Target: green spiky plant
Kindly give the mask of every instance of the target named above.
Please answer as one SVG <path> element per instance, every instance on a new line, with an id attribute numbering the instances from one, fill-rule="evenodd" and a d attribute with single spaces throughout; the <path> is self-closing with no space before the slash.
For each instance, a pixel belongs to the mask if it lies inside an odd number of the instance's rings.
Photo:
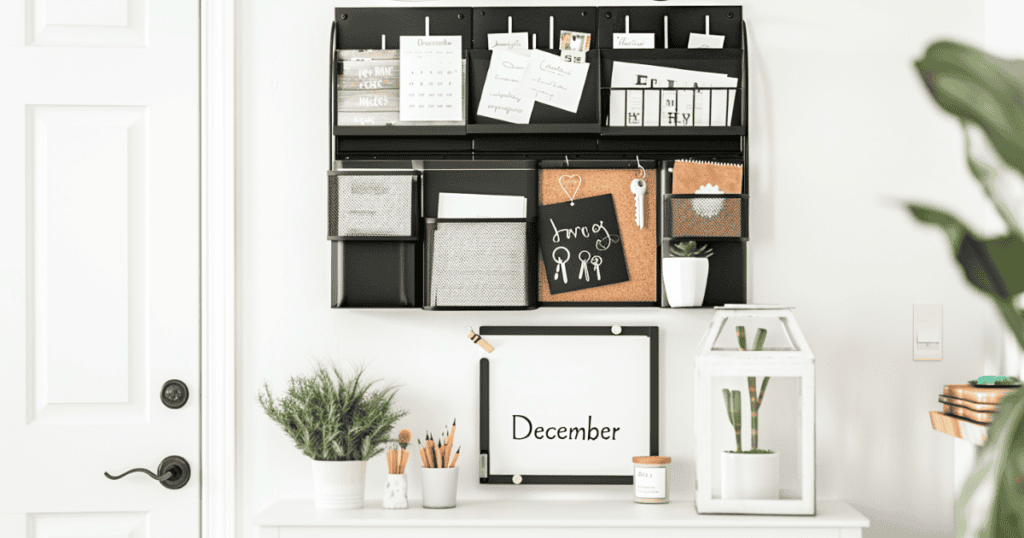
<path id="1" fill-rule="evenodd" d="M 258 396 L 258 401 L 268 417 L 277 422 L 294 441 L 297 448 L 314 461 L 348 461 L 367 460 L 382 452 L 396 423 L 408 413 L 397 407 L 395 401 L 397 386 L 377 387 L 378 381 L 364 381 L 362 367 L 346 379 L 335 365 L 329 368 L 321 364 L 316 366 L 311 375 L 290 378 L 286 392 L 280 399 L 275 400 L 266 381 Z"/>
<path id="2" fill-rule="evenodd" d="M 751 448 L 748 452 L 742 450 L 741 436 L 740 432 L 742 424 L 741 413 L 741 398 L 740 391 L 730 391 L 723 388 L 728 416 L 735 432 L 737 445 L 736 453 L 757 454 L 772 453 L 772 451 L 758 448 L 758 414 L 770 377 L 764 376 L 759 395 L 757 391 L 756 377 L 747 376 L 748 388 L 750 395 L 751 421 Z M 761 351 L 766 340 L 767 330 L 761 327 L 756 333 L 754 351 Z M 736 326 L 736 332 L 740 351 L 746 351 L 746 338 L 744 326 Z"/>
<path id="3" fill-rule="evenodd" d="M 698 249 L 696 241 L 688 241 L 680 240 L 672 243 L 670 249 L 670 257 L 702 257 L 706 258 L 713 255 L 713 250 L 707 245 L 701 245 Z"/>
<path id="4" fill-rule="evenodd" d="M 939 106 L 960 120 L 966 135 L 969 124 L 982 130 L 1003 162 L 1024 175 L 1024 61 L 1000 58 L 963 44 L 943 41 L 932 44 L 916 66 L 928 91 Z M 972 155 L 968 137 L 966 163 L 1006 225 L 1008 232 L 1001 237 L 981 238 L 949 212 L 910 203 L 908 209 L 919 222 L 938 226 L 946 233 L 957 261 L 970 284 L 993 300 L 1007 327 L 1015 337 L 1019 346 L 1024 350 L 1024 314 L 1015 303 L 1024 290 L 1024 232 L 1009 205 L 995 190 L 996 169 Z M 955 532 L 957 536 L 1024 536 L 1024 391 L 1016 390 L 1002 399 L 975 468 L 956 502 Z"/>

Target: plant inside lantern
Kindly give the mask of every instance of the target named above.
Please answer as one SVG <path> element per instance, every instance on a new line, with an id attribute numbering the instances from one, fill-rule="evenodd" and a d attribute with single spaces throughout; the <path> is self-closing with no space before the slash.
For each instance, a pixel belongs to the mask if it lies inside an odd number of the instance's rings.
<path id="1" fill-rule="evenodd" d="M 722 499 L 778 499 L 778 480 L 779 454 L 758 447 L 758 415 L 770 377 L 764 377 L 758 394 L 756 376 L 747 376 L 748 388 L 750 395 L 751 435 L 750 450 L 743 451 L 741 436 L 742 424 L 742 399 L 740 390 L 722 389 L 728 417 L 735 434 L 736 444 L 736 451 L 724 451 L 721 458 L 722 478 Z M 767 329 L 758 329 L 755 339 L 754 351 L 761 351 L 767 336 Z M 746 351 L 745 327 L 739 325 L 736 330 L 740 350 Z"/>

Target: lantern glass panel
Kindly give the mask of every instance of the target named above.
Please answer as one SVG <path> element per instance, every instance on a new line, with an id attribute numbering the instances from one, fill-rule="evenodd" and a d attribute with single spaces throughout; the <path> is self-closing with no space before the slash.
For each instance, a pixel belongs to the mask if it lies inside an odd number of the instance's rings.
<path id="1" fill-rule="evenodd" d="M 760 457 L 763 464 L 770 467 L 772 457 L 758 454 L 742 454 L 727 456 L 724 462 L 722 453 L 737 451 L 737 438 L 728 410 L 723 390 L 730 390 L 730 406 L 735 397 L 734 391 L 738 391 L 740 406 L 739 418 L 741 423 L 740 442 L 745 453 L 752 449 L 752 421 L 750 391 L 748 377 L 712 375 L 711 380 L 711 431 L 712 499 L 750 499 L 759 497 L 747 497 L 751 482 L 762 480 L 764 475 L 762 463 L 755 463 L 750 467 L 753 458 Z M 772 451 L 777 456 L 777 500 L 802 499 L 801 440 L 802 379 L 797 376 L 769 376 L 770 380 L 765 390 L 757 415 L 757 449 Z M 756 376 L 756 392 L 760 395 L 764 376 Z M 723 498 L 723 488 L 732 493 Z M 723 465 L 734 467 L 723 470 Z M 737 485 L 736 479 L 743 483 Z"/>
<path id="2" fill-rule="evenodd" d="M 786 319 L 777 317 L 747 316 L 741 314 L 737 315 L 730 315 L 724 322 L 721 330 L 716 336 L 712 351 L 739 351 L 737 328 L 742 326 L 744 330 L 747 351 L 754 350 L 759 329 L 766 329 L 766 338 L 760 351 L 801 351 L 798 346 Z"/>

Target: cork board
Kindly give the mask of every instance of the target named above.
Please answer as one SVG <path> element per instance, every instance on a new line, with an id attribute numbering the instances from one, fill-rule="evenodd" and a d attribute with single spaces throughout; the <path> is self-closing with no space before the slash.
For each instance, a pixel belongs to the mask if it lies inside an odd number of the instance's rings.
<path id="1" fill-rule="evenodd" d="M 545 205 L 566 202 L 568 198 L 557 180 L 564 175 L 579 174 L 582 179 L 576 199 L 586 198 L 606 194 L 612 195 L 615 206 L 630 279 L 626 282 L 552 295 L 550 291 L 543 261 L 539 261 L 539 299 L 540 303 L 579 302 L 647 302 L 654 303 L 658 301 L 657 208 L 656 203 L 658 190 L 655 175 L 651 170 L 647 175 L 647 191 L 645 197 L 645 221 L 643 229 L 638 228 L 634 219 L 634 197 L 630 189 L 630 182 L 637 177 L 637 168 L 625 169 L 544 169 L 540 171 L 539 190 L 539 205 Z M 550 225 L 538 221 L 538 233 L 548 233 Z"/>

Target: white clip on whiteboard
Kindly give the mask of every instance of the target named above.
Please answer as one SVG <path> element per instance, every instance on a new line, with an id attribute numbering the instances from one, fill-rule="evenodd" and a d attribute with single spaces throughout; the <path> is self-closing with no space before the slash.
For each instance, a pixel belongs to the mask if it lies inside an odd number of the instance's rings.
<path id="1" fill-rule="evenodd" d="M 481 484 L 633 484 L 632 457 L 658 454 L 658 327 L 622 327 L 617 335 L 607 327 L 481 327 L 480 332 L 496 349 L 480 362 L 480 412 Z"/>

